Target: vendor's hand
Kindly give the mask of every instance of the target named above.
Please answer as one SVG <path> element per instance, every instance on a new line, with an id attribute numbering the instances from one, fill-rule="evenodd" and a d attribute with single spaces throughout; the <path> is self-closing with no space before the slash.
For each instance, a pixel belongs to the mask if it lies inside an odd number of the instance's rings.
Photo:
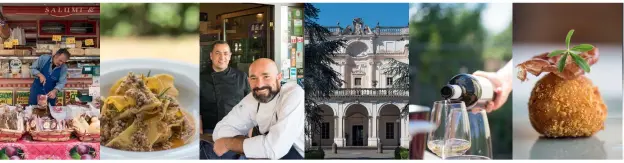
<path id="1" fill-rule="evenodd" d="M 497 73 L 491 72 L 477 71 L 472 75 L 484 77 L 490 80 L 493 85 L 494 88 L 495 98 L 487 103 L 485 109 L 489 112 L 499 109 L 506 102 L 509 95 L 512 89 L 511 88 L 511 83 L 505 82 L 509 80 L 506 80 L 502 79 Z"/>
<path id="2" fill-rule="evenodd" d="M 227 142 L 229 138 L 223 138 L 219 139 L 214 142 L 214 146 L 213 150 L 219 157 L 226 153 L 226 152 L 230 150 L 227 147 Z"/>
<path id="3" fill-rule="evenodd" d="M 46 80 L 45 76 L 40 73 L 41 74 L 36 75 L 38 76 L 41 83 L 41 84 L 45 84 Z"/>
<path id="4" fill-rule="evenodd" d="M 57 91 L 59 90 L 56 89 L 54 89 L 47 94 L 48 98 L 53 99 L 55 99 L 57 96 Z"/>

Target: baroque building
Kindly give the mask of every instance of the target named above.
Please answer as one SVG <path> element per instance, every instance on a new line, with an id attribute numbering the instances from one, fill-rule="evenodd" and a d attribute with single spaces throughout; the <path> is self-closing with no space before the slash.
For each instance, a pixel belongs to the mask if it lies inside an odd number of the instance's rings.
<path id="1" fill-rule="evenodd" d="M 332 33 L 330 40 L 341 39 L 346 40 L 346 44 L 332 59 L 339 64 L 332 65 L 333 69 L 342 74 L 342 78 L 345 82 L 342 87 L 334 93 L 329 100 L 321 101 L 321 107 L 323 111 L 323 121 L 320 132 L 308 138 L 309 146 L 330 146 L 335 142 L 338 147 L 359 146 L 377 147 L 379 142 L 386 146 L 401 146 L 407 148 L 411 138 L 408 133 L 408 116 L 400 117 L 401 109 L 408 105 L 408 91 L 391 87 L 396 77 L 384 74 L 385 69 L 388 65 L 387 58 L 392 58 L 401 62 L 408 63 L 409 28 L 405 26 L 394 27 L 390 26 L 380 26 L 378 22 L 375 28 L 367 27 L 360 18 L 355 18 L 351 24 L 343 28 L 339 25 L 326 27 Z"/>

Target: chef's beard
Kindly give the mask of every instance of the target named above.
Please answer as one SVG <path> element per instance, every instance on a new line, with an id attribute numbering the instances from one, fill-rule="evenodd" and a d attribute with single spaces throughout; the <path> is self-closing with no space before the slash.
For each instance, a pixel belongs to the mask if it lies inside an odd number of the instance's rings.
<path id="1" fill-rule="evenodd" d="M 265 86 L 261 87 L 255 88 L 252 90 L 252 94 L 255 99 L 262 103 L 267 103 L 273 99 L 279 92 L 280 91 L 279 87 L 275 90 L 273 90 L 271 86 Z M 268 95 L 260 95 L 255 92 L 258 91 L 265 89 L 269 90 L 269 91 Z"/>

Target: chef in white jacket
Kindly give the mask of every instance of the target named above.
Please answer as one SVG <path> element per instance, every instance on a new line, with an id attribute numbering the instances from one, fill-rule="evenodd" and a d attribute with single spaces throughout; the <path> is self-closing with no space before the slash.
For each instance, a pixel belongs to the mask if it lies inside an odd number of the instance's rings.
<path id="1" fill-rule="evenodd" d="M 304 153 L 304 125 L 305 121 L 304 100 L 304 90 L 295 82 L 290 82 L 280 86 L 282 75 L 278 70 L 276 63 L 270 59 L 262 58 L 253 62 L 249 69 L 248 79 L 252 92 L 242 99 L 216 126 L 213 133 L 214 147 L 214 151 L 218 156 L 222 156 L 225 152 L 234 152 L 243 154 L 248 158 L 273 159 L 303 159 Z M 260 133 L 251 137 L 247 136 L 255 129 Z"/>

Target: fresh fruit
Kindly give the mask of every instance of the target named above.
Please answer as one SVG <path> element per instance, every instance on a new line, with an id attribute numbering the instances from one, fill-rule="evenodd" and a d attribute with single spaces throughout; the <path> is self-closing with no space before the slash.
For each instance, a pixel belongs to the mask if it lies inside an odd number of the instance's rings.
<path id="1" fill-rule="evenodd" d="M 0 150 L 0 160 L 9 160 L 9 157 L 4 153 L 2 152 L 4 151 Z"/>
<path id="2" fill-rule="evenodd" d="M 81 156 L 81 160 L 91 160 L 94 158 L 89 154 L 85 154 Z"/>
<path id="3" fill-rule="evenodd" d="M 89 150 L 87 146 L 85 145 L 77 145 L 76 150 L 78 153 L 79 154 L 81 155 L 88 154 Z"/>
<path id="4" fill-rule="evenodd" d="M 15 156 L 17 154 L 17 150 L 13 147 L 8 146 L 8 147 L 5 148 L 5 153 L 8 157 Z"/>
<path id="5" fill-rule="evenodd" d="M 73 151 L 73 153 L 72 151 L 70 155 L 72 159 L 77 160 L 81 159 L 81 157 L 77 152 Z"/>
<path id="6" fill-rule="evenodd" d="M 11 155 L 10 160 L 20 160 L 22 159 L 18 156 L 12 156 Z"/>

